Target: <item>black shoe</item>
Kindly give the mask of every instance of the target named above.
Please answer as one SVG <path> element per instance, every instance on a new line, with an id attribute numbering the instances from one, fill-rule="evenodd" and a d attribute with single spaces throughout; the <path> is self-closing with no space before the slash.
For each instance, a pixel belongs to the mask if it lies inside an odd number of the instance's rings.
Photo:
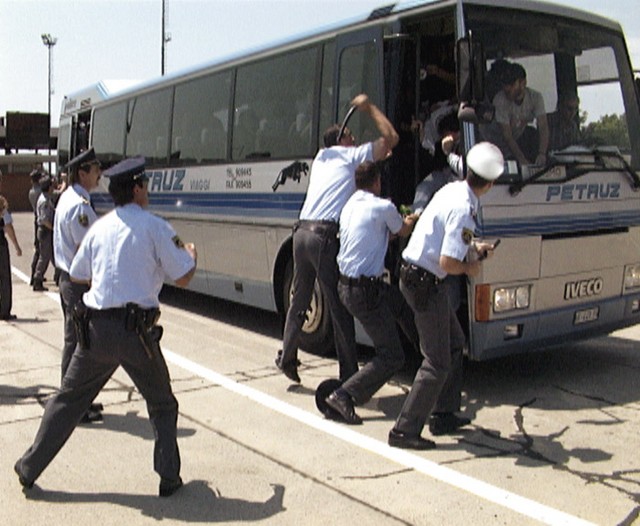
<path id="1" fill-rule="evenodd" d="M 97 422 L 103 420 L 103 416 L 100 410 L 95 410 L 90 408 L 83 416 L 80 422 L 82 424 Z"/>
<path id="2" fill-rule="evenodd" d="M 436 413 L 432 414 L 429 424 L 429 430 L 433 436 L 438 436 L 455 432 L 460 428 L 472 423 L 470 419 L 465 417 L 460 417 L 451 412 L 452 413 Z"/>
<path id="3" fill-rule="evenodd" d="M 20 467 L 20 460 L 19 460 L 15 463 L 14 467 L 14 471 L 18 476 L 19 482 L 24 489 L 30 489 L 34 486 L 34 481 L 31 481 L 26 478 L 22 473 Z"/>
<path id="4" fill-rule="evenodd" d="M 393 429 L 389 432 L 388 441 L 389 446 L 403 449 L 426 450 L 434 449 L 436 445 L 433 441 L 425 439 L 418 435 L 412 435 L 403 433 Z"/>
<path id="5" fill-rule="evenodd" d="M 159 497 L 168 497 L 172 495 L 179 489 L 183 486 L 183 480 L 179 477 L 176 479 L 171 479 L 161 478 L 159 489 Z"/>
<path id="6" fill-rule="evenodd" d="M 42 291 L 47 291 L 50 290 L 46 287 L 44 287 L 42 283 L 35 283 L 33 287 L 33 291 L 41 292 Z"/>
<path id="7" fill-rule="evenodd" d="M 299 365 L 299 361 L 297 360 L 283 364 L 282 359 L 282 350 L 279 350 L 275 360 L 275 364 L 282 373 L 288 378 L 292 381 L 296 383 L 300 383 L 301 381 L 297 371 L 297 366 Z"/>
<path id="8" fill-rule="evenodd" d="M 350 396 L 341 396 L 334 391 L 332 394 L 325 399 L 326 404 L 335 411 L 339 413 L 347 424 L 352 425 L 358 425 L 362 424 L 362 420 L 355 412 L 353 401 Z"/>
<path id="9" fill-rule="evenodd" d="M 0 320 L 7 321 L 11 321 L 17 319 L 17 316 L 13 314 L 6 314 L 0 316 Z"/>

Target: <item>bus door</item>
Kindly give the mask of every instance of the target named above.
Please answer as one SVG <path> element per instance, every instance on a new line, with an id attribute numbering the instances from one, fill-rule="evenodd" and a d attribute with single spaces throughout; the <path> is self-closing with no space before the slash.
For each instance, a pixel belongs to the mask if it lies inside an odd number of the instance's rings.
<path id="1" fill-rule="evenodd" d="M 382 53 L 382 27 L 377 26 L 355 32 L 341 35 L 336 38 L 335 85 L 334 112 L 336 122 L 342 122 L 350 107 L 351 100 L 360 93 L 368 94 L 369 99 L 383 111 L 384 89 L 382 77 L 383 58 Z M 380 135 L 371 119 L 356 111 L 351 118 L 348 125 L 358 144 L 362 144 L 377 139 Z"/>
<path id="2" fill-rule="evenodd" d="M 339 36 L 336 41 L 337 60 L 335 66 L 336 92 L 335 105 L 336 122 L 341 122 L 349 109 L 351 100 L 360 93 L 366 93 L 371 101 L 384 112 L 400 133 L 402 122 L 401 113 L 408 115 L 409 120 L 414 110 L 413 106 L 403 113 L 402 110 L 406 104 L 406 94 L 403 71 L 407 68 L 415 71 L 415 44 L 400 34 L 383 38 L 383 26 L 377 26 Z M 407 152 L 402 143 L 395 148 L 392 158 L 382 166 L 382 194 L 392 199 L 397 206 L 411 200 L 413 195 L 401 195 L 403 191 L 412 190 L 415 185 L 411 169 L 407 170 L 407 165 L 412 166 L 413 147 Z M 351 118 L 348 125 L 358 144 L 376 140 L 380 134 L 371 119 L 359 112 L 355 112 Z M 407 64 L 406 59 L 407 55 L 413 57 L 411 64 Z M 414 74 L 407 77 L 415 79 Z"/>
<path id="3" fill-rule="evenodd" d="M 59 136 L 59 151 L 58 156 L 59 170 L 63 170 L 68 162 L 80 153 L 88 148 L 91 117 L 91 110 L 89 110 L 66 117 L 61 120 Z"/>

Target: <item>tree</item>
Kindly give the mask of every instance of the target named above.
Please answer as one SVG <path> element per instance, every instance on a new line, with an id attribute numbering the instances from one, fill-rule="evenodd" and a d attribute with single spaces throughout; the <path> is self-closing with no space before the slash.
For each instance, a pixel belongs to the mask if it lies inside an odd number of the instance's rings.
<path id="1" fill-rule="evenodd" d="M 581 115 L 580 121 L 582 125 L 581 128 L 582 141 L 585 145 L 592 146 L 617 146 L 622 151 L 628 151 L 630 148 L 630 143 L 625 115 L 604 115 L 600 120 L 584 125 L 587 117 L 586 112 Z"/>

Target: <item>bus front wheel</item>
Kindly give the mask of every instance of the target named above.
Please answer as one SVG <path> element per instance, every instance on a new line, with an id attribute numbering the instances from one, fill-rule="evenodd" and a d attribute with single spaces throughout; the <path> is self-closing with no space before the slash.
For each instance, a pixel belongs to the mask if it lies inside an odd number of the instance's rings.
<path id="1" fill-rule="evenodd" d="M 322 356 L 326 356 L 335 355 L 335 349 L 333 339 L 331 320 L 330 314 L 327 309 L 321 290 L 316 280 L 309 307 L 306 312 L 306 318 L 302 328 L 300 339 L 299 348 L 311 353 Z M 283 299 L 284 313 L 285 317 L 288 310 L 293 291 L 293 262 L 290 260 L 287 264 L 283 284 Z"/>

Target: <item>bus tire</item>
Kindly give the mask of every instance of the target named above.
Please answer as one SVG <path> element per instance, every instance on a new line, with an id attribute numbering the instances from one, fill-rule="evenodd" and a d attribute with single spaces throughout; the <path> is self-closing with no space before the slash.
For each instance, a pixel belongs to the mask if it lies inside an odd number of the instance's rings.
<path id="1" fill-rule="evenodd" d="M 326 303 L 317 281 L 314 283 L 314 289 L 300 337 L 299 348 L 307 352 L 321 356 L 331 356 L 335 355 L 331 317 L 326 307 Z M 283 283 L 283 297 L 284 315 L 285 319 L 289 307 L 292 294 L 293 268 L 293 263 L 290 259 L 286 266 Z"/>

